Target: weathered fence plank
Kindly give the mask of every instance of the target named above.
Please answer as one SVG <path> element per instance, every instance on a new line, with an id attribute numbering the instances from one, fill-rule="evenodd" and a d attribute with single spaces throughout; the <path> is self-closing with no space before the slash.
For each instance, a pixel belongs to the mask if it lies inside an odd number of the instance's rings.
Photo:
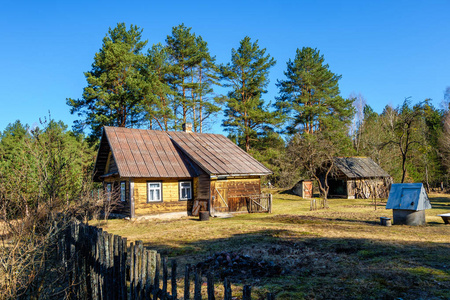
<path id="1" fill-rule="evenodd" d="M 177 271 L 178 265 L 176 260 L 171 260 L 171 270 L 169 279 L 168 257 L 161 257 L 156 251 L 145 249 L 141 240 L 131 244 L 128 252 L 126 238 L 110 234 L 92 226 L 74 223 L 61 232 L 62 237 L 57 239 L 57 254 L 61 259 L 61 263 L 67 268 L 68 280 L 68 298 L 73 299 L 138 299 L 155 299 L 174 300 L 178 299 L 177 284 Z M 190 299 L 190 292 L 191 270 L 194 270 L 194 299 L 202 299 L 202 289 L 203 281 L 201 268 L 192 269 L 190 265 L 186 263 L 184 278 L 184 299 Z M 208 300 L 215 300 L 214 285 L 214 274 L 210 269 L 206 274 L 207 296 Z M 224 284 L 224 299 L 232 299 L 231 282 L 225 277 Z M 243 289 L 243 300 L 251 300 L 251 286 L 245 285 Z M 268 293 L 265 297 L 269 300 L 275 299 L 274 293 Z M 171 291 L 168 290 L 168 280 L 171 281 Z M 162 289 L 160 283 L 162 274 Z M 127 289 L 129 281 L 129 295 Z"/>
<path id="2" fill-rule="evenodd" d="M 214 273 L 211 271 L 207 273 L 207 294 L 208 300 L 215 300 L 214 287 Z"/>
<path id="3" fill-rule="evenodd" d="M 190 265 L 188 264 L 186 264 L 185 269 L 184 287 L 184 300 L 189 300 L 190 296 Z"/>
<path id="4" fill-rule="evenodd" d="M 174 259 L 172 259 L 171 262 L 171 279 L 172 295 L 172 299 L 177 299 L 177 261 Z"/>

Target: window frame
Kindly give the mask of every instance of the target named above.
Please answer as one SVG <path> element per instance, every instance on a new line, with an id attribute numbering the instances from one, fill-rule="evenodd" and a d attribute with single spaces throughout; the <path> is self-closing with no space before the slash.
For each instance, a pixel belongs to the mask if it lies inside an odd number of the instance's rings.
<path id="1" fill-rule="evenodd" d="M 127 200 L 127 186 L 126 181 L 120 181 L 120 202 L 126 202 Z M 123 186 L 123 195 L 122 192 L 122 184 Z"/>
<path id="2" fill-rule="evenodd" d="M 146 187 L 147 193 L 147 200 L 146 198 L 147 203 L 158 203 L 163 202 L 163 185 L 162 181 L 147 181 L 147 189 Z M 159 184 L 159 188 L 160 194 L 159 192 L 160 199 L 158 200 L 149 200 L 150 194 L 149 190 L 150 192 L 149 185 L 151 184 L 155 184 L 157 183 Z M 155 188 L 154 190 L 156 190 Z"/>
<path id="3" fill-rule="evenodd" d="M 180 181 L 179 182 L 179 201 L 188 201 L 193 199 L 193 185 L 192 180 L 182 180 Z M 183 188 L 182 185 L 184 183 L 189 183 L 190 195 L 190 197 L 188 198 L 183 198 L 182 195 L 182 190 L 186 188 Z"/>
<path id="4" fill-rule="evenodd" d="M 106 199 L 109 203 L 112 199 L 113 183 L 114 182 L 107 182 L 106 185 L 105 189 L 106 195 Z"/>

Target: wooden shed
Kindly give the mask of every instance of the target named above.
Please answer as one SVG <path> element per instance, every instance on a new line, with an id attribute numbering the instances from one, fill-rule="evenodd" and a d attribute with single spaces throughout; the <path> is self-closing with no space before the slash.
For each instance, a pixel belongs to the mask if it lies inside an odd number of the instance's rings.
<path id="1" fill-rule="evenodd" d="M 118 212 L 131 217 L 171 212 L 185 212 L 189 215 L 197 216 L 200 211 L 223 212 L 247 211 L 249 197 L 253 199 L 261 194 L 260 182 L 261 176 L 273 173 L 224 136 L 219 134 L 195 133 L 188 129 L 182 132 L 171 132 L 113 127 L 104 127 L 94 171 L 94 181 L 103 182 L 106 191 L 117 190 L 115 202 L 119 203 Z"/>
<path id="2" fill-rule="evenodd" d="M 388 197 L 390 187 L 393 181 L 391 176 L 386 172 L 377 164 L 373 160 L 368 157 L 334 157 L 334 169 L 331 175 L 328 176 L 328 184 L 330 188 L 329 193 L 329 197 L 342 197 L 351 199 L 386 198 Z M 318 177 L 323 181 L 325 177 L 323 174 Z"/>
<path id="3" fill-rule="evenodd" d="M 313 196 L 313 181 L 311 180 L 300 180 L 292 189 L 292 191 L 294 194 L 299 196 L 303 198 L 312 198 Z"/>

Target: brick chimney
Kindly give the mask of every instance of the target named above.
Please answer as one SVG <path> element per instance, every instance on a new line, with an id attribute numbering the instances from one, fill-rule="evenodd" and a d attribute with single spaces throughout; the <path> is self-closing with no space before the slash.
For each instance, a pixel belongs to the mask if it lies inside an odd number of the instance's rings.
<path id="1" fill-rule="evenodd" d="M 184 123 L 182 126 L 183 131 L 188 133 L 192 133 L 193 132 L 192 129 L 192 123 Z"/>

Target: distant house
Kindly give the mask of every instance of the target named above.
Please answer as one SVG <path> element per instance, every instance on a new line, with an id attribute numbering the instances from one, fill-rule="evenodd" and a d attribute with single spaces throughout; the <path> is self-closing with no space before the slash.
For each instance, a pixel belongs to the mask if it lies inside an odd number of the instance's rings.
<path id="1" fill-rule="evenodd" d="M 377 164 L 371 159 L 367 157 L 335 157 L 333 175 L 328 175 L 328 184 L 330 188 L 328 195 L 330 197 L 342 197 L 351 199 L 384 198 L 388 198 L 390 187 L 393 181 L 391 176 L 386 172 Z M 319 178 L 323 184 L 326 175 L 320 173 Z"/>
<path id="2" fill-rule="evenodd" d="M 188 125 L 184 132 L 171 132 L 113 127 L 104 127 L 94 171 L 94 181 L 103 182 L 106 191 L 118 191 L 116 199 L 120 206 L 120 212 L 131 217 L 153 214 L 184 211 L 189 215 L 197 216 L 200 211 L 208 211 L 212 214 L 217 211 L 230 212 L 247 210 L 248 198 L 261 194 L 260 182 L 261 176 L 273 173 L 224 136 L 219 134 L 193 133 Z"/>

